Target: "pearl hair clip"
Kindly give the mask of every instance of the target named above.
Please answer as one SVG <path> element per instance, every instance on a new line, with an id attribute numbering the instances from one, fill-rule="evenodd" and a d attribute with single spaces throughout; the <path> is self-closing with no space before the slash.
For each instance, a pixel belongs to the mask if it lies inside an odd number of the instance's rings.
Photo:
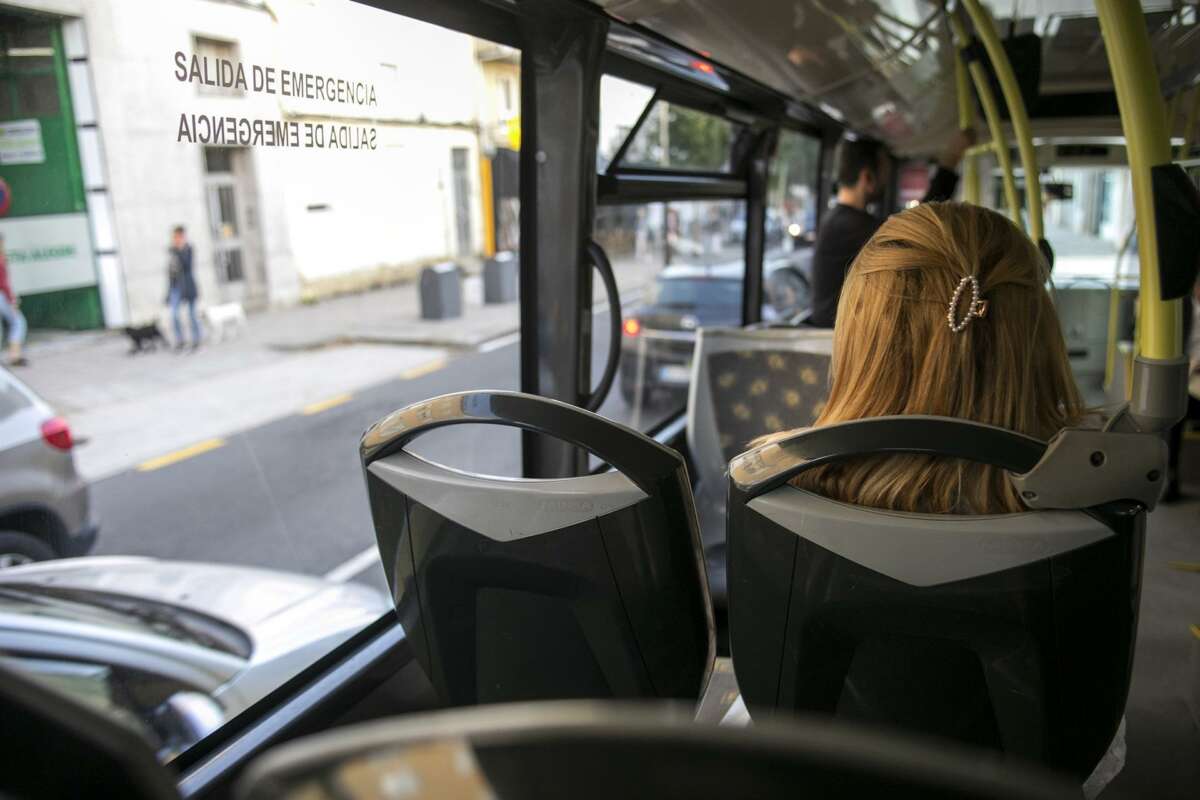
<path id="1" fill-rule="evenodd" d="M 981 298 L 981 289 L 977 278 L 969 275 L 962 278 L 957 287 L 949 303 L 946 317 L 948 326 L 952 331 L 957 333 L 963 331 L 974 318 L 983 318 L 987 314 L 988 302 Z M 961 320 L 955 320 L 955 314 L 964 291 L 969 285 L 971 289 L 971 300 L 965 314 Z"/>

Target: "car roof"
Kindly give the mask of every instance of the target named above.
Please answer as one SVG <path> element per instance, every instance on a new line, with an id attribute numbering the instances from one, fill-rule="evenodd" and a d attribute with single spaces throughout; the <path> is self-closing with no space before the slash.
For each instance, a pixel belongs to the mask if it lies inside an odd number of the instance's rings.
<path id="1" fill-rule="evenodd" d="M 741 261 L 723 264 L 706 266 L 684 264 L 668 266 L 659 273 L 656 280 L 660 281 L 692 279 L 733 280 L 742 280 L 744 269 Z"/>

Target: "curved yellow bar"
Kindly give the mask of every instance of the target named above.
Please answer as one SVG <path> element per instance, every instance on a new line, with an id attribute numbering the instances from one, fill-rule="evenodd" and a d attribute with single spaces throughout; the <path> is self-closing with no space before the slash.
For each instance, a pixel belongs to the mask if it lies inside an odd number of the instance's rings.
<path id="1" fill-rule="evenodd" d="M 977 0 L 960 0 L 963 7 L 971 17 L 974 27 L 984 46 L 994 69 L 1007 105 L 1025 176 L 1026 200 L 1028 207 L 1031 238 L 1038 242 L 1044 237 L 1042 203 L 1040 179 L 1028 116 L 1012 67 L 1004 50 L 990 15 Z"/>
<path id="2" fill-rule="evenodd" d="M 1151 176 L 1151 167 L 1171 162 L 1171 151 L 1166 127 L 1165 110 L 1142 9 L 1135 0 L 1097 0 L 1096 7 L 1118 101 L 1133 189 L 1137 224 L 1140 274 L 1138 337 L 1141 357 L 1159 360 L 1175 359 L 1181 355 L 1182 311 L 1180 301 L 1162 301 L 1158 256 L 1158 247 Z"/>
<path id="3" fill-rule="evenodd" d="M 974 113 L 968 72 L 961 54 L 956 49 L 955 56 L 955 70 L 959 125 L 960 130 L 967 130 L 974 127 Z M 963 156 L 963 198 L 966 202 L 978 205 L 980 201 L 980 192 L 977 151 L 971 147 Z"/>
<path id="4" fill-rule="evenodd" d="M 1002 174 L 1004 193 L 1011 217 L 1021 230 L 1026 231 L 1012 170 L 1011 156 L 1007 144 L 995 99 L 985 70 L 977 60 L 969 64 L 968 68 L 983 110 L 990 131 L 991 139 Z M 956 14 L 950 13 L 948 18 L 959 47 L 965 46 L 969 40 L 964 25 Z"/>

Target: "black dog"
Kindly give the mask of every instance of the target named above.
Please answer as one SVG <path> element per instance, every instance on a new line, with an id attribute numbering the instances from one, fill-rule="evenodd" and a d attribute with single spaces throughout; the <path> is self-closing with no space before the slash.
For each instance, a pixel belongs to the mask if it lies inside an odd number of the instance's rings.
<path id="1" fill-rule="evenodd" d="M 124 327 L 124 331 L 131 341 L 132 346 L 128 354 L 131 355 L 156 350 L 159 343 L 166 347 L 167 343 L 156 322 L 144 325 Z"/>

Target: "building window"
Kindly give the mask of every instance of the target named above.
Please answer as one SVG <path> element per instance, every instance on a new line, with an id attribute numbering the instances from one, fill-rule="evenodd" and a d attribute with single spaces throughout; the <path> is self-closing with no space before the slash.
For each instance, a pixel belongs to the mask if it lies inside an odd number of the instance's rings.
<path id="1" fill-rule="evenodd" d="M 193 40 L 193 52 L 201 61 L 208 74 L 215 80 L 222 61 L 236 65 L 239 58 L 237 43 L 196 36 Z M 230 87 L 226 88 L 216 85 L 211 85 L 201 82 L 197 84 L 199 94 L 209 96 L 240 96 L 245 93 L 239 88 Z"/>
<path id="2" fill-rule="evenodd" d="M 60 111 L 59 93 L 54 70 L 54 51 L 52 34 L 50 25 L 31 22 L 26 18 L 0 14 L 0 121 L 59 115 Z"/>
<path id="3" fill-rule="evenodd" d="M 209 147 L 204 150 L 205 179 L 209 218 L 214 250 L 214 269 L 218 281 L 223 284 L 241 282 L 245 276 L 243 264 L 242 222 L 235 161 L 246 156 L 242 149 Z"/>

